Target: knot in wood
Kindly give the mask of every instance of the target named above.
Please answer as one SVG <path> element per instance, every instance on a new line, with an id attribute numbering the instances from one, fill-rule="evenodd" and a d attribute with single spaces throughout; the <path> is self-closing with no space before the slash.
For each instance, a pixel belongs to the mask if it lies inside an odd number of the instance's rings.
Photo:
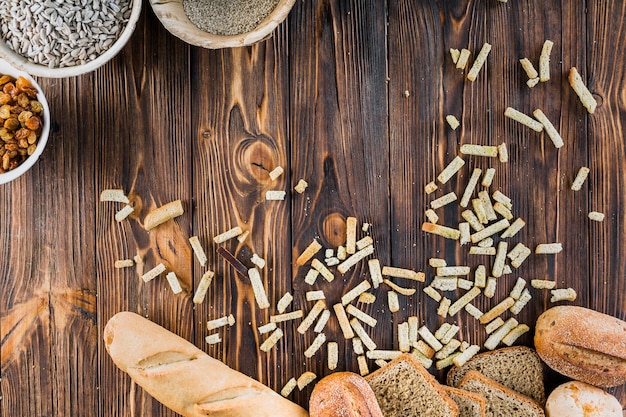
<path id="1" fill-rule="evenodd" d="M 333 248 L 345 244 L 346 234 L 346 217 L 336 211 L 325 216 L 322 227 L 324 238 Z"/>

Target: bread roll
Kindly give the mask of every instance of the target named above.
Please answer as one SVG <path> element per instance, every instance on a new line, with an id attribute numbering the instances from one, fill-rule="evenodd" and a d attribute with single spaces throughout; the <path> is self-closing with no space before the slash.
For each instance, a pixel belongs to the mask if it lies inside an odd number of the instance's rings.
<path id="1" fill-rule="evenodd" d="M 537 353 L 546 364 L 558 372 L 569 377 L 592 385 L 604 387 L 612 387 L 626 383 L 626 322 L 602 313 L 582 307 L 570 306 L 558 306 L 545 311 L 537 320 L 534 340 Z"/>
<path id="2" fill-rule="evenodd" d="M 373 391 L 365 379 L 357 374 L 349 372 L 337 372 L 322 379 L 317 383 L 311 395 L 309 409 L 311 417 L 383 417 L 383 416 Z"/>
<path id="3" fill-rule="evenodd" d="M 307 417 L 308 413 L 304 409 L 284 398 L 263 384 L 231 368 L 219 361 L 210 357 L 192 344 L 158 325 L 134 313 L 124 312 L 117 314 L 109 320 L 104 331 L 105 346 L 114 363 L 152 396 L 165 405 L 185 417 L 200 417 L 204 416 L 221 417 L 247 416 L 286 417 Z"/>
<path id="4" fill-rule="evenodd" d="M 557 387 L 549 396 L 546 403 L 546 409 L 547 417 L 623 417 L 622 408 L 618 400 L 613 396 L 599 388 L 577 381 L 571 381 Z"/>

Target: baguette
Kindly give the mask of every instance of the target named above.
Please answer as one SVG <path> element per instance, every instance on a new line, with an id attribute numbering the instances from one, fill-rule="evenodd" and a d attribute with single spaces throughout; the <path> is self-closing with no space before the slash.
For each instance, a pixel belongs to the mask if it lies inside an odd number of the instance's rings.
<path id="1" fill-rule="evenodd" d="M 128 312 L 120 312 L 110 319 L 104 330 L 104 339 L 106 348 L 114 363 L 147 392 L 163 404 L 185 417 L 243 417 L 247 416 L 308 417 L 308 413 L 302 408 L 281 396 L 268 387 L 209 356 L 194 345 L 154 323 L 134 313 Z"/>
<path id="2" fill-rule="evenodd" d="M 309 409 L 311 417 L 383 417 L 374 392 L 365 379 L 357 374 L 349 372 L 338 372 L 325 377 L 317 383 L 311 395 L 309 405 Z"/>
<path id="3" fill-rule="evenodd" d="M 554 370 L 568 377 L 593 385 L 603 387 L 613 387 L 626 383 L 626 322 L 602 313 L 586 308 L 574 306 L 558 306 L 547 310 L 537 320 L 534 341 L 537 352 L 543 361 Z"/>

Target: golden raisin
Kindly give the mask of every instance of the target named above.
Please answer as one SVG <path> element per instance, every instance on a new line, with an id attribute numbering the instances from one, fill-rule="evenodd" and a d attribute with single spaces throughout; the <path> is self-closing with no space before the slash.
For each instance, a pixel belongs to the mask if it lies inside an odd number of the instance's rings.
<path id="1" fill-rule="evenodd" d="M 27 153 L 29 156 L 32 155 L 35 151 L 37 146 L 36 144 L 32 144 L 28 147 L 27 152 Z"/>
<path id="2" fill-rule="evenodd" d="M 9 103 L 11 101 L 11 97 L 9 94 L 5 93 L 2 91 L 0 91 L 0 105 L 4 105 Z"/>
<path id="3" fill-rule="evenodd" d="M 30 130 L 26 128 L 20 128 L 15 134 L 15 139 L 18 141 L 23 139 L 27 139 L 27 141 L 30 134 Z"/>
<path id="4" fill-rule="evenodd" d="M 22 139 L 18 142 L 18 146 L 21 148 L 25 149 L 29 147 L 29 144 L 27 139 Z"/>
<path id="5" fill-rule="evenodd" d="M 33 113 L 39 113 L 43 111 L 43 107 L 42 103 L 36 100 L 32 100 L 31 102 L 30 100 L 30 108 Z"/>
<path id="6" fill-rule="evenodd" d="M 10 97 L 15 97 L 18 92 L 18 91 L 14 84 L 10 82 L 3 86 L 3 91 L 8 94 L 12 96 Z"/>
<path id="7" fill-rule="evenodd" d="M 26 108 L 30 103 L 30 99 L 26 93 L 22 92 L 17 97 L 17 103 L 22 107 Z"/>
<path id="8" fill-rule="evenodd" d="M 20 113 L 18 117 L 19 122 L 24 123 L 30 119 L 33 115 L 33 113 L 25 110 L 21 112 Z"/>
<path id="9" fill-rule="evenodd" d="M 28 137 L 27 142 L 32 145 L 32 144 L 36 143 L 37 139 L 37 135 L 35 131 L 31 130 Z"/>
<path id="10" fill-rule="evenodd" d="M 0 106 L 0 119 L 4 119 L 5 120 L 11 117 L 11 106 L 7 104 Z"/>
<path id="11" fill-rule="evenodd" d="M 15 79 L 11 76 L 7 74 L 5 74 L 0 76 L 0 86 L 6 84 L 6 83 L 14 81 Z"/>
<path id="12" fill-rule="evenodd" d="M 26 120 L 25 125 L 25 126 L 32 131 L 38 130 L 41 126 L 40 119 L 36 116 L 32 116 L 32 112 L 31 117 Z"/>
<path id="13" fill-rule="evenodd" d="M 3 126 L 8 130 L 10 131 L 14 131 L 20 128 L 20 123 L 17 118 L 13 117 L 9 117 L 11 118 L 6 119 Z"/>

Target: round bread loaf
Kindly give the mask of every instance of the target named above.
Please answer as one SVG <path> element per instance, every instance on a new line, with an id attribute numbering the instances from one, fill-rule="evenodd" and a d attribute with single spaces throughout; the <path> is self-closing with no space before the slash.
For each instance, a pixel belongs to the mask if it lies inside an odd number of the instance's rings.
<path id="1" fill-rule="evenodd" d="M 549 396 L 546 403 L 546 411 L 547 417 L 623 417 L 622 408 L 619 402 L 615 397 L 600 389 L 579 381 L 571 381 L 557 387 Z"/>
<path id="2" fill-rule="evenodd" d="M 383 417 L 382 413 L 374 393 L 372 389 L 365 379 L 355 373 L 347 372 L 338 372 L 325 377 L 318 382 L 312 392 L 310 399 L 309 412 L 311 417 Z"/>
<path id="3" fill-rule="evenodd" d="M 537 320 L 534 340 L 536 351 L 544 362 L 554 370 L 568 377 L 593 385 L 603 387 L 612 387 L 626 383 L 626 322 L 605 314 L 586 308 L 574 306 L 558 306 L 545 311 Z"/>

